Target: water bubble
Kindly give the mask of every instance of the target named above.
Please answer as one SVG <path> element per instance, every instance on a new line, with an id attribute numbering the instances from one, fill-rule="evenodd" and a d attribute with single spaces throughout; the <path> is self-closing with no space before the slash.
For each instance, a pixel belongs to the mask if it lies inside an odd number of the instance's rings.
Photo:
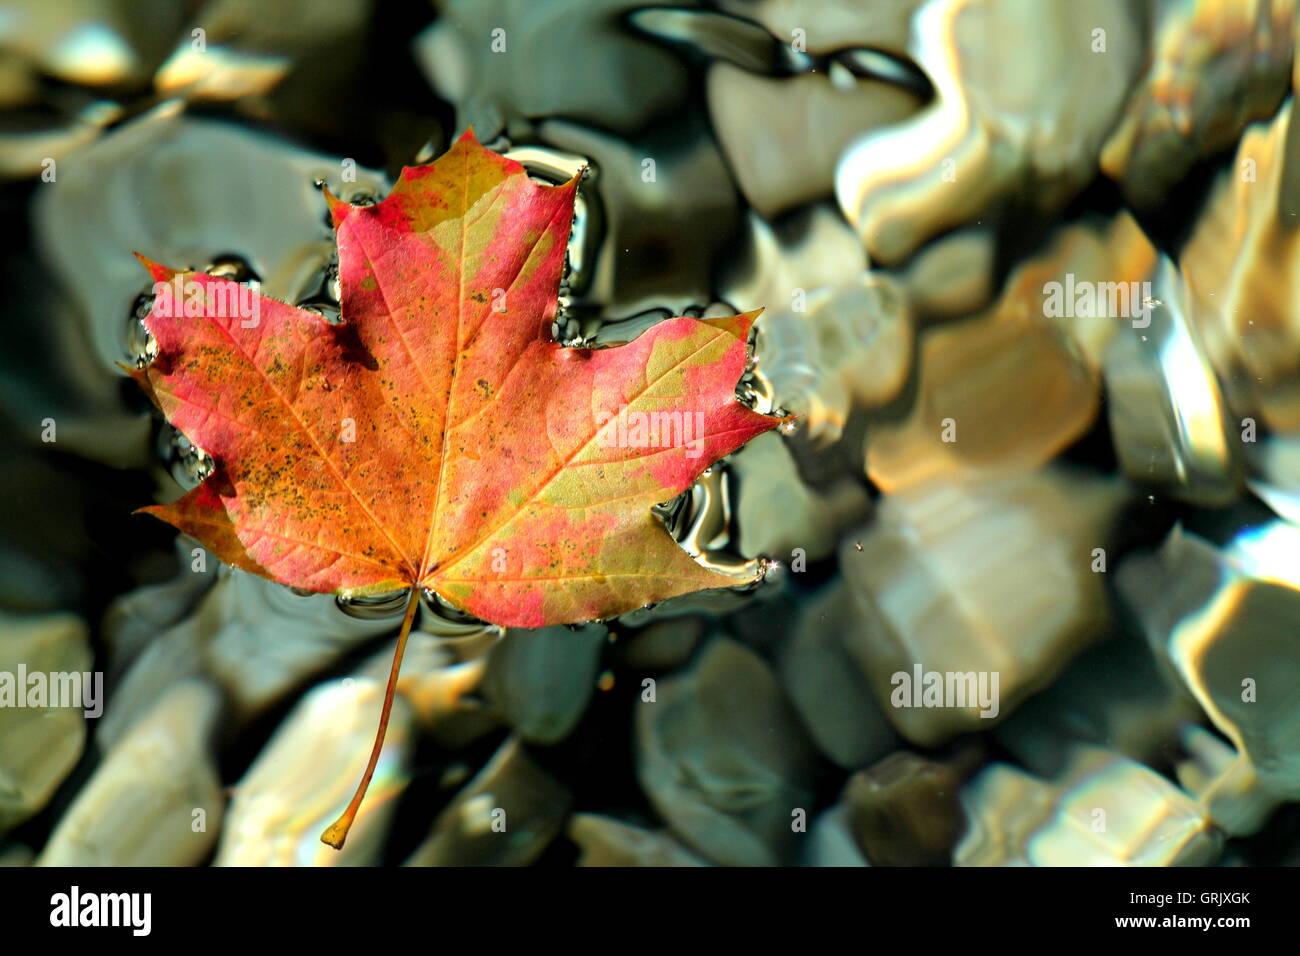
<path id="1" fill-rule="evenodd" d="M 376 205 L 378 201 L 376 194 L 367 186 L 355 186 L 342 198 L 351 205 L 358 207 L 368 207 Z"/>
<path id="2" fill-rule="evenodd" d="M 193 444 L 187 437 L 170 425 L 166 425 L 159 433 L 159 456 L 166 466 L 174 479 L 181 487 L 190 490 L 210 476 L 215 468 L 215 462 L 203 449 Z"/>
<path id="3" fill-rule="evenodd" d="M 336 307 L 332 307 L 311 302 L 299 302 L 296 307 L 304 311 L 309 312 L 320 316 L 328 323 L 332 325 L 343 325 L 340 310 Z"/>
<path id="4" fill-rule="evenodd" d="M 157 342 L 143 322 L 153 309 L 154 297 L 151 289 L 138 295 L 132 303 L 125 330 L 125 349 L 128 360 L 137 368 L 144 368 L 158 355 Z"/>
<path id="5" fill-rule="evenodd" d="M 409 596 L 409 591 L 402 590 L 375 595 L 357 596 L 339 595 L 335 597 L 336 606 L 348 616 L 363 620 L 375 620 L 400 615 L 404 612 Z"/>
<path id="6" fill-rule="evenodd" d="M 764 404 L 767 396 L 758 380 L 751 374 L 746 374 L 738 381 L 735 391 L 736 397 L 738 401 L 749 408 L 757 410 L 760 405 Z"/>
<path id="7" fill-rule="evenodd" d="M 504 635 L 504 629 L 480 620 L 460 611 L 431 589 L 421 588 L 421 614 L 416 627 L 420 634 L 438 639 L 441 645 L 444 641 L 456 662 L 462 662 L 479 658 Z M 409 589 L 370 595 L 336 595 L 335 600 L 336 608 L 350 617 L 365 620 L 397 619 L 405 612 L 410 596 Z"/>
<path id="8" fill-rule="evenodd" d="M 217 256 L 205 267 L 203 271 L 215 277 L 246 284 L 256 289 L 261 285 L 261 278 L 244 257 L 230 253 L 226 253 Z"/>
<path id="9" fill-rule="evenodd" d="M 563 184 L 581 173 L 584 168 L 590 168 L 592 162 L 586 156 L 549 147 L 528 145 L 507 151 L 506 157 L 522 164 L 532 179 L 551 185 Z"/>
<path id="10" fill-rule="evenodd" d="M 566 339 L 561 342 L 562 346 L 567 348 L 582 349 L 589 349 L 593 346 L 591 340 L 581 336 Z"/>
<path id="11" fill-rule="evenodd" d="M 329 324 L 338 325 L 343 323 L 340 304 L 341 296 L 341 284 L 337 262 L 332 260 L 325 265 L 314 281 L 308 284 L 309 291 L 295 303 L 296 307 L 322 316 Z"/>
<path id="12" fill-rule="evenodd" d="M 726 463 L 720 462 L 705 470 L 691 487 L 670 501 L 654 506 L 652 511 L 683 549 L 704 566 L 720 573 L 747 580 L 759 570 L 757 561 L 744 557 L 733 549 L 738 539 L 733 500 L 732 477 Z"/>
<path id="13" fill-rule="evenodd" d="M 771 381 L 759 375 L 754 370 L 743 375 L 736 390 L 738 400 L 760 414 L 774 415 L 783 413 L 777 406 L 776 394 Z"/>
<path id="14" fill-rule="evenodd" d="M 481 620 L 457 608 L 434 590 L 426 587 L 422 589 L 422 605 L 429 615 L 421 621 L 421 630 L 442 638 L 467 638 L 496 635 L 498 637 L 504 633 L 504 629 Z"/>
<path id="15" fill-rule="evenodd" d="M 341 281 L 339 275 L 339 269 L 336 261 L 332 261 L 327 266 L 325 272 L 325 288 L 331 300 L 336 303 L 341 302 Z"/>

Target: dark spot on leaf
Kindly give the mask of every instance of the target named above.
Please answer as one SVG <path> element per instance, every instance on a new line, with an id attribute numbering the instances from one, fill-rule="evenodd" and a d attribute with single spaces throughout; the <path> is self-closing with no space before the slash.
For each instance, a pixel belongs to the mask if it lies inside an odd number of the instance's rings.
<path id="1" fill-rule="evenodd" d="M 349 362 L 361 365 L 370 371 L 377 371 L 379 366 L 375 357 L 364 344 L 359 337 L 356 327 L 350 324 L 346 324 L 338 326 L 331 326 L 330 331 L 335 337 L 335 341 L 344 359 Z"/>

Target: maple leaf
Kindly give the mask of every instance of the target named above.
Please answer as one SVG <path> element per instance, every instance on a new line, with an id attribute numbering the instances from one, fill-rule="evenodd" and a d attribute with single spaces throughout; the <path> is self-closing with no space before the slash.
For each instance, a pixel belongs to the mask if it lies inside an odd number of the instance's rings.
<path id="1" fill-rule="evenodd" d="M 352 596 L 412 589 L 391 676 L 396 675 L 421 588 L 429 588 L 470 614 L 499 625 L 532 627 L 605 618 L 682 593 L 741 583 L 695 562 L 672 538 L 650 508 L 683 492 L 710 464 L 780 422 L 740 404 L 734 392 L 747 360 L 747 333 L 757 312 L 706 321 L 680 316 L 657 324 L 630 343 L 605 349 L 565 348 L 550 338 L 579 177 L 557 187 L 534 183 L 519 164 L 483 148 L 469 132 L 431 165 L 406 168 L 386 199 L 357 208 L 326 194 L 336 231 L 342 296 L 340 325 L 205 273 L 177 272 L 144 259 L 158 294 L 145 324 L 158 346 L 153 363 L 131 371 L 173 425 L 214 459 L 213 474 L 176 502 L 144 509 L 188 533 L 229 564 L 297 588 Z M 379 738 L 391 704 L 391 679 Z"/>

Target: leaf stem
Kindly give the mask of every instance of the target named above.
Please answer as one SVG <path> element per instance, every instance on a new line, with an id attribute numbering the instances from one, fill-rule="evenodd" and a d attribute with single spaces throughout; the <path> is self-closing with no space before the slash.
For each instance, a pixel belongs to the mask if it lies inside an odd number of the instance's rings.
<path id="1" fill-rule="evenodd" d="M 412 586 L 391 667 L 378 729 L 366 770 L 349 805 L 337 820 L 322 833 L 320 841 L 338 850 L 342 848 L 375 771 L 385 738 L 395 694 L 397 682 L 405 649 L 419 602 L 420 588 Z"/>

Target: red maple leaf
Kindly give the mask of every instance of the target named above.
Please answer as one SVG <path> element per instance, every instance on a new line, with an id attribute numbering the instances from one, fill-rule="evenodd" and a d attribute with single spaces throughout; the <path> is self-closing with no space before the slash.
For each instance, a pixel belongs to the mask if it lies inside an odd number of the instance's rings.
<path id="1" fill-rule="evenodd" d="M 190 534 L 229 564 L 297 588 L 355 596 L 411 588 L 393 673 L 395 678 L 422 587 L 487 622 L 526 627 L 600 619 L 685 592 L 740 583 L 696 563 L 672 539 L 650 508 L 681 493 L 713 462 L 780 422 L 743 406 L 734 395 L 747 358 L 746 337 L 756 313 L 703 321 L 681 316 L 658 324 L 628 344 L 604 349 L 564 348 L 550 338 L 579 177 L 554 188 L 532 182 L 519 164 L 485 149 L 469 133 L 431 165 L 405 169 L 385 201 L 356 208 L 327 194 L 338 241 L 342 324 L 253 293 L 246 286 L 201 273 L 177 272 L 144 260 L 156 284 L 155 303 L 145 323 L 158 345 L 154 361 L 133 373 L 172 424 L 214 459 L 214 473 L 178 501 L 145 509 Z M 392 679 L 370 768 L 350 810 L 354 814 L 377 757 L 395 683 Z"/>

